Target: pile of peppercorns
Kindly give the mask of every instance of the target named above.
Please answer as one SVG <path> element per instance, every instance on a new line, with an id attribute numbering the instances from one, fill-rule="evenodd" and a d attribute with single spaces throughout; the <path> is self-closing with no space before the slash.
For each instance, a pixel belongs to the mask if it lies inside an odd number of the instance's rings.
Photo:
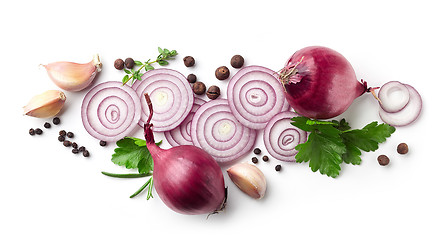
<path id="1" fill-rule="evenodd" d="M 260 155 L 262 151 L 258 148 L 255 148 L 253 151 L 254 154 L 256 155 Z M 266 155 L 265 154 L 262 158 L 262 159 L 264 162 L 268 162 L 269 161 L 269 157 Z M 257 164 L 259 161 L 257 157 L 255 156 L 256 157 L 252 157 L 252 159 L 251 159 L 254 164 Z M 281 167 L 282 168 L 280 164 L 279 164 L 275 166 L 275 170 L 277 171 L 281 171 Z"/>
<path id="2" fill-rule="evenodd" d="M 206 86 L 203 82 L 197 81 L 197 76 L 191 73 L 187 77 L 188 82 L 192 84 L 192 88 L 194 93 L 198 95 L 202 95 L 206 93 L 207 97 L 212 100 L 217 99 L 220 95 L 220 88 L 215 85 L 210 86 L 206 91 Z M 215 71 L 215 77 L 219 80 L 225 80 L 229 78 L 230 74 L 230 70 L 225 66 L 219 66 Z M 230 63 L 233 68 L 241 68 L 244 64 L 244 58 L 240 55 L 234 55 L 231 59 Z M 193 67 L 195 64 L 195 59 L 191 56 L 187 56 L 183 58 L 184 64 L 187 67 Z"/>
<path id="3" fill-rule="evenodd" d="M 402 155 L 407 154 L 409 150 L 408 145 L 405 143 L 400 143 L 397 147 L 397 152 Z M 388 156 L 381 154 L 383 155 L 379 155 L 377 159 L 379 164 L 382 166 L 385 166 L 389 164 L 390 162 L 390 160 Z"/>

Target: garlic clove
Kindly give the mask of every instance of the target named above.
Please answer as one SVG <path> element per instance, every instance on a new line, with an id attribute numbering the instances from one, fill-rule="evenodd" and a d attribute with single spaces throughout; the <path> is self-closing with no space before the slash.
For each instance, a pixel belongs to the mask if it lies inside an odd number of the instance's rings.
<path id="1" fill-rule="evenodd" d="M 260 169 L 253 165 L 248 163 L 238 163 L 226 170 L 230 178 L 237 187 L 245 193 L 251 197 L 256 199 L 260 199 L 264 197 L 266 190 L 266 180 L 264 175 Z"/>
<path id="2" fill-rule="evenodd" d="M 54 116 L 61 110 L 64 105 L 66 98 L 65 94 L 63 92 L 56 90 L 49 90 L 33 97 L 26 106 L 23 107 L 24 111 L 24 114 L 30 116 L 40 118 L 46 118 Z"/>
<path id="3" fill-rule="evenodd" d="M 98 55 L 96 54 L 91 62 L 82 64 L 71 62 L 56 62 L 45 65 L 43 65 L 47 71 L 48 75 L 57 86 L 64 90 L 69 91 L 79 91 L 84 89 L 90 85 L 96 76 L 98 72 L 100 72 L 102 68 L 102 64 L 100 60 Z"/>

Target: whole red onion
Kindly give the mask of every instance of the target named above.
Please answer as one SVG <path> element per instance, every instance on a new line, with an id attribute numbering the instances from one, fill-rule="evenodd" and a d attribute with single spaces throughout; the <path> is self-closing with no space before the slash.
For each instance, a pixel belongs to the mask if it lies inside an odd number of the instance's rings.
<path id="1" fill-rule="evenodd" d="M 145 94 L 146 99 L 148 103 L 150 112 L 147 123 L 143 126 L 148 149 L 152 156 L 154 164 L 153 171 L 153 176 L 154 186 L 159 196 L 166 205 L 173 210 L 179 213 L 186 214 L 200 214 L 213 213 L 223 209 L 226 201 L 226 192 L 224 180 L 222 172 L 216 161 L 207 153 L 203 150 L 195 146 L 189 145 L 182 145 L 174 147 L 170 149 L 162 149 L 155 144 L 151 121 L 153 113 L 152 105 L 150 101 L 149 96 Z"/>
<path id="2" fill-rule="evenodd" d="M 352 66 L 341 54 L 327 47 L 311 46 L 299 50 L 292 55 L 280 73 L 280 79 L 284 86 L 286 98 L 289 103 L 296 112 L 303 116 L 316 119 L 326 119 L 338 116 L 345 111 L 350 106 L 354 99 L 371 90 L 367 88 L 366 82 L 361 82 L 357 81 L 356 75 Z"/>

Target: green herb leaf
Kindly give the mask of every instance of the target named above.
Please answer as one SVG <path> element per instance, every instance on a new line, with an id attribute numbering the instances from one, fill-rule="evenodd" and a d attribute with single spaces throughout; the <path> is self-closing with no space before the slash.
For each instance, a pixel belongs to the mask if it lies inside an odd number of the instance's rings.
<path id="1" fill-rule="evenodd" d="M 127 69 L 123 69 L 125 73 L 130 74 L 132 74 L 132 72 Z"/>
<path id="2" fill-rule="evenodd" d="M 144 140 L 135 138 L 126 137 L 116 142 L 118 147 L 113 151 L 115 152 L 112 156 L 112 162 L 120 166 L 123 166 L 129 169 L 138 169 L 138 173 L 150 173 L 153 169 L 153 160 L 151 155 L 146 146 L 146 142 Z M 161 144 L 160 141 L 157 145 Z"/>
<path id="3" fill-rule="evenodd" d="M 168 65 L 168 62 L 164 60 L 160 60 L 158 61 L 159 65 L 163 66 Z"/>
<path id="4" fill-rule="evenodd" d="M 127 81 L 129 80 L 129 75 L 125 75 L 122 80 L 123 85 L 124 84 L 128 82 Z"/>
<path id="5" fill-rule="evenodd" d="M 144 64 L 140 61 L 134 61 L 134 62 L 136 66 L 140 66 Z"/>
<path id="6" fill-rule="evenodd" d="M 146 65 L 145 68 L 146 71 L 149 71 L 155 69 L 152 65 Z"/>

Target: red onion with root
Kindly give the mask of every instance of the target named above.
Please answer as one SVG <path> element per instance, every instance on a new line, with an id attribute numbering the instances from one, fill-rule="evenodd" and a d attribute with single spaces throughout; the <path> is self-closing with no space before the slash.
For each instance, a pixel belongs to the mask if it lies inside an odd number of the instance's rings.
<path id="1" fill-rule="evenodd" d="M 149 114 L 147 122 L 144 125 L 144 132 L 148 149 L 152 156 L 154 164 L 153 176 L 154 182 L 154 186 L 159 196 L 168 207 L 177 212 L 183 214 L 199 214 L 214 213 L 221 210 L 225 207 L 226 197 L 226 190 L 223 175 L 219 166 L 212 156 L 203 150 L 193 145 L 182 145 L 174 147 L 170 149 L 162 149 L 155 144 L 151 120 L 153 113 L 152 105 L 148 94 L 144 94 L 149 107 Z"/>
<path id="2" fill-rule="evenodd" d="M 353 68 L 346 58 L 339 53 L 329 48 L 317 46 L 311 46 L 299 50 L 292 55 L 280 73 L 280 80 L 283 84 L 287 101 L 297 113 L 303 116 L 316 119 L 327 119 L 335 117 L 343 113 L 357 97 L 374 90 L 373 88 L 368 88 L 366 82 L 358 82 Z"/>

